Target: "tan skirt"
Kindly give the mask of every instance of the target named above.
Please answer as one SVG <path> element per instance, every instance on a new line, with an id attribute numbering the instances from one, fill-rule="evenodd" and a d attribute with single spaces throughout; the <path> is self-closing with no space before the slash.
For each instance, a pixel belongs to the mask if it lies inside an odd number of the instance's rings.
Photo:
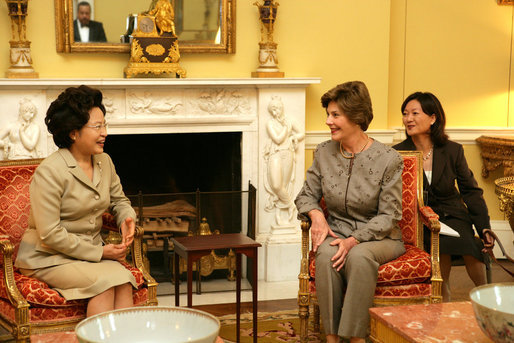
<path id="1" fill-rule="evenodd" d="M 27 276 L 33 277 L 46 283 L 61 294 L 67 300 L 91 298 L 107 290 L 107 289 L 127 283 L 131 283 L 134 288 L 137 288 L 136 281 L 132 273 L 117 261 L 109 260 L 103 260 L 99 262 L 78 261 L 56 266 L 49 267 L 35 270 L 24 269 L 20 269 L 21 273 Z"/>

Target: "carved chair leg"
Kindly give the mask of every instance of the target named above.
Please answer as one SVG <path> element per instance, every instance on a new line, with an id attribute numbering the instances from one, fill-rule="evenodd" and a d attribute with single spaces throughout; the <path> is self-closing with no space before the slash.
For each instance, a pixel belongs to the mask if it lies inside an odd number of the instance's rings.
<path id="1" fill-rule="evenodd" d="M 307 343 L 308 341 L 308 331 L 309 311 L 309 307 L 300 306 L 299 314 L 300 324 L 300 342 L 303 343 Z"/>
<path id="2" fill-rule="evenodd" d="M 319 333 L 320 331 L 320 314 L 319 305 L 316 298 L 315 300 L 314 298 L 313 305 L 313 330 L 315 333 Z"/>

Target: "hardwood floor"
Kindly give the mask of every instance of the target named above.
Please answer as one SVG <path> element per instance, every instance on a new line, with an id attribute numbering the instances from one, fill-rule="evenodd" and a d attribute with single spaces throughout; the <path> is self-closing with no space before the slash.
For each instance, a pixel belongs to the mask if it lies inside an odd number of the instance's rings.
<path id="1" fill-rule="evenodd" d="M 468 276 L 464 266 L 454 266 L 451 271 L 450 280 L 452 291 L 452 301 L 469 301 L 469 291 L 475 287 L 473 283 Z M 297 298 L 291 299 L 271 300 L 259 301 L 258 308 L 258 312 L 273 312 L 298 309 L 297 302 Z M 231 314 L 235 314 L 236 310 L 236 303 L 223 303 L 225 304 L 203 305 L 193 306 L 193 307 L 207 312 L 217 316 L 221 316 Z M 497 265 L 492 264 L 492 283 L 507 282 L 514 282 L 514 279 L 506 273 Z M 241 313 L 252 312 L 252 302 L 243 302 L 241 305 Z M 512 264 L 505 260 L 501 260 L 500 263 L 509 269 L 513 269 Z"/>
<path id="2" fill-rule="evenodd" d="M 275 312 L 289 310 L 298 310 L 297 299 L 293 299 L 269 300 L 258 302 L 258 312 Z M 192 307 L 212 314 L 216 316 L 222 316 L 236 313 L 236 303 L 229 303 L 225 304 L 203 305 L 194 306 Z M 241 313 L 252 313 L 252 302 L 241 302 Z"/>

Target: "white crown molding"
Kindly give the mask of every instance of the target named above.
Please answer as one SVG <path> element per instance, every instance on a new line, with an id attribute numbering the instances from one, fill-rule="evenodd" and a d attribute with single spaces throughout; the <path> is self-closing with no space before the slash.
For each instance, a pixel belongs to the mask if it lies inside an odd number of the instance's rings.
<path id="1" fill-rule="evenodd" d="M 146 89 L 157 89 L 161 87 L 169 88 L 174 87 L 181 88 L 215 86 L 246 86 L 258 88 L 279 87 L 295 87 L 293 86 L 305 87 L 311 84 L 320 84 L 321 78 L 309 77 L 311 78 L 193 78 L 179 79 L 139 78 L 135 79 L 115 78 L 75 79 L 10 79 L 0 78 L 0 89 L 24 89 L 28 87 L 30 89 L 59 89 L 67 87 L 74 87 L 84 85 L 101 88 L 103 90 L 111 88 L 118 89 L 121 87 L 135 89 L 139 88 Z"/>
<path id="2" fill-rule="evenodd" d="M 514 128 L 496 127 L 451 127 L 445 129 L 451 140 L 455 141 L 461 144 L 476 144 L 476 139 L 481 136 L 514 136 Z M 387 130 L 368 130 L 367 132 L 369 136 L 385 144 L 390 144 L 402 141 L 406 137 L 405 132 L 403 127 L 394 127 Z M 315 149 L 318 144 L 331 138 L 330 133 L 327 129 L 322 131 L 306 131 L 306 149 Z"/>

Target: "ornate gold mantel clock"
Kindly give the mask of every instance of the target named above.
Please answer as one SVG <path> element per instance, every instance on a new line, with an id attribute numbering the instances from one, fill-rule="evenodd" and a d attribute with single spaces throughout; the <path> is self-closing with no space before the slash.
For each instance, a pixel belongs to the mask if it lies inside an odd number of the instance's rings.
<path id="1" fill-rule="evenodd" d="M 130 59 L 128 65 L 124 70 L 124 74 L 128 78 L 141 74 L 173 74 L 177 77 L 186 77 L 186 71 L 179 64 L 180 56 L 177 36 L 175 32 L 173 8 L 169 0 L 159 0 L 155 3 L 155 7 L 149 11 L 138 15 L 137 21 L 137 25 L 132 35 Z"/>

